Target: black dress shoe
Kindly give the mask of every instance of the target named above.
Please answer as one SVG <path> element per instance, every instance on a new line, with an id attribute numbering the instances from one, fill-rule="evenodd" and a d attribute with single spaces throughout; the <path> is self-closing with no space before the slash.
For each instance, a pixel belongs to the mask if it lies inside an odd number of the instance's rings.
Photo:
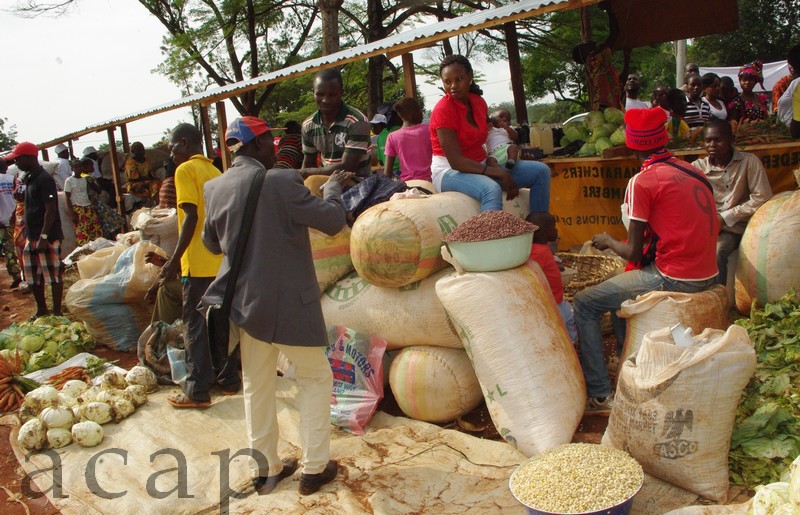
<path id="1" fill-rule="evenodd" d="M 284 479 L 293 475 L 297 468 L 298 460 L 287 460 L 283 462 L 283 468 L 281 472 L 275 475 L 264 477 L 266 476 L 260 476 L 253 478 L 252 482 L 254 490 L 260 495 L 265 495 L 273 491 L 279 482 Z"/>
<path id="2" fill-rule="evenodd" d="M 317 492 L 320 488 L 334 479 L 338 470 L 338 463 L 334 460 L 330 460 L 327 464 L 325 468 L 321 473 L 313 474 L 302 474 L 301 477 L 299 487 L 299 493 L 302 495 L 309 495 Z"/>

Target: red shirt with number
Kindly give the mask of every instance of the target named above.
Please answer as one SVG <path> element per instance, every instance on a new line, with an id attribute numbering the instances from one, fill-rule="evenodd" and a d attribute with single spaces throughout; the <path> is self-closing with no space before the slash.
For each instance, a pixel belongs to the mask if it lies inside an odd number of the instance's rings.
<path id="1" fill-rule="evenodd" d="M 655 265 L 662 274 L 674 280 L 699 281 L 715 277 L 718 273 L 716 262 L 716 242 L 719 229 L 714 198 L 709 188 L 699 180 L 667 163 L 671 161 L 685 168 L 692 168 L 689 164 L 672 156 L 667 150 L 653 156 L 643 164 L 642 171 L 631 178 L 626 193 L 626 202 L 629 207 L 630 219 L 648 223 L 660 239 L 656 248 Z"/>

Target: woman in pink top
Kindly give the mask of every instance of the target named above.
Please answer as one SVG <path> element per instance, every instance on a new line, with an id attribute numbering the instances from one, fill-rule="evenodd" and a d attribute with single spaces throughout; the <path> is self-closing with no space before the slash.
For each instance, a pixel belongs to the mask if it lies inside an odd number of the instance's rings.
<path id="1" fill-rule="evenodd" d="M 431 170 L 432 150 L 430 136 L 429 124 L 421 122 L 423 117 L 421 106 L 414 98 L 406 97 L 395 103 L 393 108 L 403 121 L 402 127 L 388 135 L 385 148 L 385 167 L 384 172 L 387 177 L 393 178 L 393 170 L 395 158 L 399 158 L 400 164 L 400 180 L 404 181 L 413 180 L 431 181 Z"/>

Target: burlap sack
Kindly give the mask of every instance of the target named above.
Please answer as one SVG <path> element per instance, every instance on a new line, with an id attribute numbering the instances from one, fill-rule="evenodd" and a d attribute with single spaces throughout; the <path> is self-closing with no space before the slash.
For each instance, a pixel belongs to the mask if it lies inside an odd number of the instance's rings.
<path id="1" fill-rule="evenodd" d="M 725 502 L 728 490 L 728 452 L 737 408 L 742 391 L 755 371 L 756 357 L 746 330 L 734 324 L 725 331 L 709 329 L 694 337 L 695 345 L 687 347 L 676 346 L 668 328 L 645 334 L 640 350 L 623 363 L 619 378 L 613 407 L 602 443 L 627 451 L 639 462 L 647 473 L 702 496 L 720 502 Z"/>

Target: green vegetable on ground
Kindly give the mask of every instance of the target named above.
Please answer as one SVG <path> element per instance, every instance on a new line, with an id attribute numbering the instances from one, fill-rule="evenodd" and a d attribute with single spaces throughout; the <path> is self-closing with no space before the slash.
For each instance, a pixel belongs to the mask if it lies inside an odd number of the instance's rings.
<path id="1" fill-rule="evenodd" d="M 800 300 L 793 289 L 777 302 L 765 305 L 763 309 L 752 308 L 750 319 L 738 319 L 735 323 L 747 329 L 757 355 L 757 366 L 755 374 L 744 391 L 738 407 L 729 456 L 730 479 L 732 483 L 750 488 L 780 481 L 790 464 L 800 453 L 800 391 L 797 387 L 800 382 Z"/>

